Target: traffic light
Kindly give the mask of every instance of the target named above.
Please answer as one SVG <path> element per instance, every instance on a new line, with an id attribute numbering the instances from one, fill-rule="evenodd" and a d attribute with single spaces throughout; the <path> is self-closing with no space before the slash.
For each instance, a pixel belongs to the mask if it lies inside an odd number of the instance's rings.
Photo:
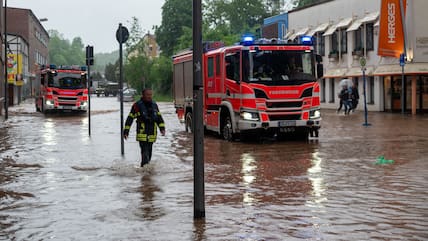
<path id="1" fill-rule="evenodd" d="M 93 46 L 89 46 L 89 44 L 86 48 L 86 65 L 89 66 L 94 64 L 93 48 Z"/>

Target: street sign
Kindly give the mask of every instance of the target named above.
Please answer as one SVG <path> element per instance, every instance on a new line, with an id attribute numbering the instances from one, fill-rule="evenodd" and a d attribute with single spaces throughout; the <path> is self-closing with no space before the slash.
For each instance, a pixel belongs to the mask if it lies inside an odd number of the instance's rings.
<path id="1" fill-rule="evenodd" d="M 128 40 L 129 36 L 129 32 L 127 28 L 121 25 L 120 25 L 116 32 L 116 38 L 120 45 L 121 44 L 122 44 Z"/>
<path id="2" fill-rule="evenodd" d="M 400 56 L 399 62 L 400 60 L 400 66 L 404 66 L 405 64 L 405 56 L 406 55 L 402 54 Z"/>
<path id="3" fill-rule="evenodd" d="M 365 57 L 361 57 L 359 61 L 361 67 L 365 67 L 366 65 L 366 58 Z"/>

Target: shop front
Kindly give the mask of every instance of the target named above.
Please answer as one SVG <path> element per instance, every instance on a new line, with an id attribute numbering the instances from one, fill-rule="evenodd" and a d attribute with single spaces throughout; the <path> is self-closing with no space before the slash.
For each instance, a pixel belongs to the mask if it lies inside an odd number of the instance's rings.
<path id="1" fill-rule="evenodd" d="M 374 74 L 383 77 L 384 95 L 384 110 L 391 112 L 402 112 L 402 105 L 404 105 L 404 112 L 407 113 L 417 114 L 422 113 L 428 113 L 428 64 L 417 64 L 407 64 L 404 69 L 404 74 L 400 66 L 386 65 L 379 66 L 376 70 Z M 404 75 L 404 81 L 402 80 Z"/>

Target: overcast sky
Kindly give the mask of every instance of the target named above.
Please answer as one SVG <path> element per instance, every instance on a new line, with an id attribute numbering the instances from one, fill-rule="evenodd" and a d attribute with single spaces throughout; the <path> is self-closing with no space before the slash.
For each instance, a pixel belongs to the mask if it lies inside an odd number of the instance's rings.
<path id="1" fill-rule="evenodd" d="M 152 26 L 161 24 L 161 8 L 165 0 L 122 0 L 118 1 L 98 0 L 7 0 L 8 7 L 24 8 L 31 9 L 37 18 L 46 18 L 49 20 L 42 23 L 46 30 L 54 29 L 61 33 L 67 39 L 71 41 L 74 37 L 81 37 L 84 45 L 93 45 L 96 53 L 104 53 L 113 51 L 119 48 L 115 35 L 120 22 L 129 29 L 132 17 L 137 17 L 143 30 L 153 33 Z"/>

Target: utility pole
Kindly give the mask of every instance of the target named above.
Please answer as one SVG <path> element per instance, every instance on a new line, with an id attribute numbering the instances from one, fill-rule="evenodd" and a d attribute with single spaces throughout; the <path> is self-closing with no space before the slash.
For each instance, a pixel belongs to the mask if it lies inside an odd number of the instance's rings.
<path id="1" fill-rule="evenodd" d="M 193 125 L 194 139 L 194 213 L 194 218 L 205 218 L 204 189 L 204 141 L 203 118 L 203 93 L 202 70 L 202 13 L 201 0 L 193 0 L 193 75 L 193 93 L 194 97 L 193 104 L 193 119 L 194 127 Z"/>
<path id="2" fill-rule="evenodd" d="M 122 26 L 121 22 L 120 24 L 119 22 L 119 26 L 116 32 L 116 38 L 119 43 L 119 64 L 120 80 L 119 85 L 120 91 L 119 89 L 120 101 L 120 117 L 121 125 L 120 129 L 121 147 L 121 151 L 122 157 L 124 154 L 124 149 L 123 128 L 124 124 L 123 115 L 123 58 L 123 54 L 122 47 L 123 43 L 127 41 L 129 37 L 129 33 L 126 27 Z"/>
<path id="3" fill-rule="evenodd" d="M 90 88 L 92 85 L 91 77 L 90 72 L 90 66 L 93 65 L 94 61 L 93 52 L 93 46 L 89 46 L 89 44 L 86 48 L 86 56 L 87 74 L 87 81 L 88 99 L 88 135 L 91 136 L 91 107 Z"/>
<path id="4" fill-rule="evenodd" d="M 4 102 L 5 116 L 5 120 L 9 119 L 8 118 L 8 82 L 7 63 L 7 51 L 8 47 L 7 38 L 7 0 L 5 0 L 4 15 L 4 40 L 3 38 L 4 44 L 4 90 Z"/>

